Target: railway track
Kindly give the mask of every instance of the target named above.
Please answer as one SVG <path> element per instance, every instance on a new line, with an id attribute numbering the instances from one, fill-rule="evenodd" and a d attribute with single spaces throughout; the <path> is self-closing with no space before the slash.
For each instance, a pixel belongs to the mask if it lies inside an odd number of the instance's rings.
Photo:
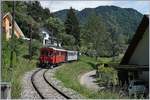
<path id="1" fill-rule="evenodd" d="M 36 92 L 37 92 L 41 99 L 71 99 L 70 97 L 66 95 L 62 92 L 60 91 L 54 86 L 46 79 L 46 72 L 51 69 L 39 69 L 33 73 L 31 77 L 31 82 Z"/>

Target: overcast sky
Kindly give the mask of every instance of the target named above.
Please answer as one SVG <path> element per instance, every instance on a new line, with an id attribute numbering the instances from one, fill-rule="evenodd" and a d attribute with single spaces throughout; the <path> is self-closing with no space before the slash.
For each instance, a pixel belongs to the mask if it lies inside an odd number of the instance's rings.
<path id="1" fill-rule="evenodd" d="M 65 1 L 61 0 L 50 0 L 48 1 L 40 1 L 41 5 L 45 8 L 45 7 L 49 8 L 51 12 L 59 11 L 60 10 L 65 9 L 69 9 L 71 6 L 77 10 L 81 10 L 85 8 L 94 8 L 99 6 L 108 5 L 113 5 L 118 6 L 124 8 L 133 8 L 142 13 L 143 14 L 150 14 L 150 1 L 146 0 L 148 1 L 143 1 L 145 0 L 141 1 L 134 0 L 126 1 L 119 1 L 115 0 L 111 1 L 105 1 L 107 0 L 103 1 L 97 0 L 98 1 L 90 0 L 92 1 L 80 0 L 81 1 L 77 0 L 63 0 Z"/>

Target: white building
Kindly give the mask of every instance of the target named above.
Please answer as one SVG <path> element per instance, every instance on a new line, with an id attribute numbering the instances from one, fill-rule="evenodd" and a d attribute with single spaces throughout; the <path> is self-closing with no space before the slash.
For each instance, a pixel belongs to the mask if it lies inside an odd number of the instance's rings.
<path id="1" fill-rule="evenodd" d="M 42 30 L 43 38 L 43 46 L 56 46 L 61 47 L 61 43 L 59 42 L 58 41 L 55 37 L 50 36 L 49 34 L 53 34 L 49 32 L 45 29 Z"/>

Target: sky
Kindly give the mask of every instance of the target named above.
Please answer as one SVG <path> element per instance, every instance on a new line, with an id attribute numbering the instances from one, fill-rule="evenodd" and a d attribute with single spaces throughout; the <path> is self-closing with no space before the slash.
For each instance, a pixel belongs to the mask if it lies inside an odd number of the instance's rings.
<path id="1" fill-rule="evenodd" d="M 128 1 L 122 0 L 124 1 L 115 0 L 111 1 L 113 0 L 108 0 L 110 1 L 106 0 L 103 1 L 99 0 L 95 1 L 93 0 L 89 1 L 91 0 L 85 1 L 87 0 L 51 0 L 47 1 L 43 0 L 45 1 L 40 1 L 41 5 L 45 8 L 45 7 L 50 9 L 51 12 L 53 12 L 65 9 L 70 9 L 68 8 L 73 7 L 75 9 L 80 11 L 81 10 L 85 8 L 94 8 L 100 6 L 108 5 L 112 5 L 117 6 L 123 8 L 131 8 L 135 9 L 143 14 L 150 14 L 150 2 L 149 0 L 145 1 L 147 0 L 144 1 L 144 0 L 139 1 L 141 0 L 132 0 Z"/>

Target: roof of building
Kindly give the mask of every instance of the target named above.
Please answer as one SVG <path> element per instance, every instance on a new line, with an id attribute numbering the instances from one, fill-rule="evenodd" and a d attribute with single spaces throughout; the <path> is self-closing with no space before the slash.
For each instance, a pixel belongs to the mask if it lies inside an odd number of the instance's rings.
<path id="1" fill-rule="evenodd" d="M 17 31 L 19 31 L 21 36 L 23 37 L 21 38 L 25 38 L 25 37 L 22 31 L 17 24 L 15 20 L 14 25 L 15 23 L 15 29 L 16 27 Z M 4 20 L 7 16 L 11 19 L 9 20 L 12 21 L 12 16 L 10 12 L 6 13 L 3 17 Z"/>
<path id="2" fill-rule="evenodd" d="M 119 63 L 122 64 L 128 64 L 136 48 L 138 44 L 142 38 L 145 32 L 149 25 L 149 16 L 148 15 L 144 15 L 142 20 L 136 31 L 135 35 L 134 35 L 132 40 L 125 53 L 123 57 L 121 62 Z"/>

